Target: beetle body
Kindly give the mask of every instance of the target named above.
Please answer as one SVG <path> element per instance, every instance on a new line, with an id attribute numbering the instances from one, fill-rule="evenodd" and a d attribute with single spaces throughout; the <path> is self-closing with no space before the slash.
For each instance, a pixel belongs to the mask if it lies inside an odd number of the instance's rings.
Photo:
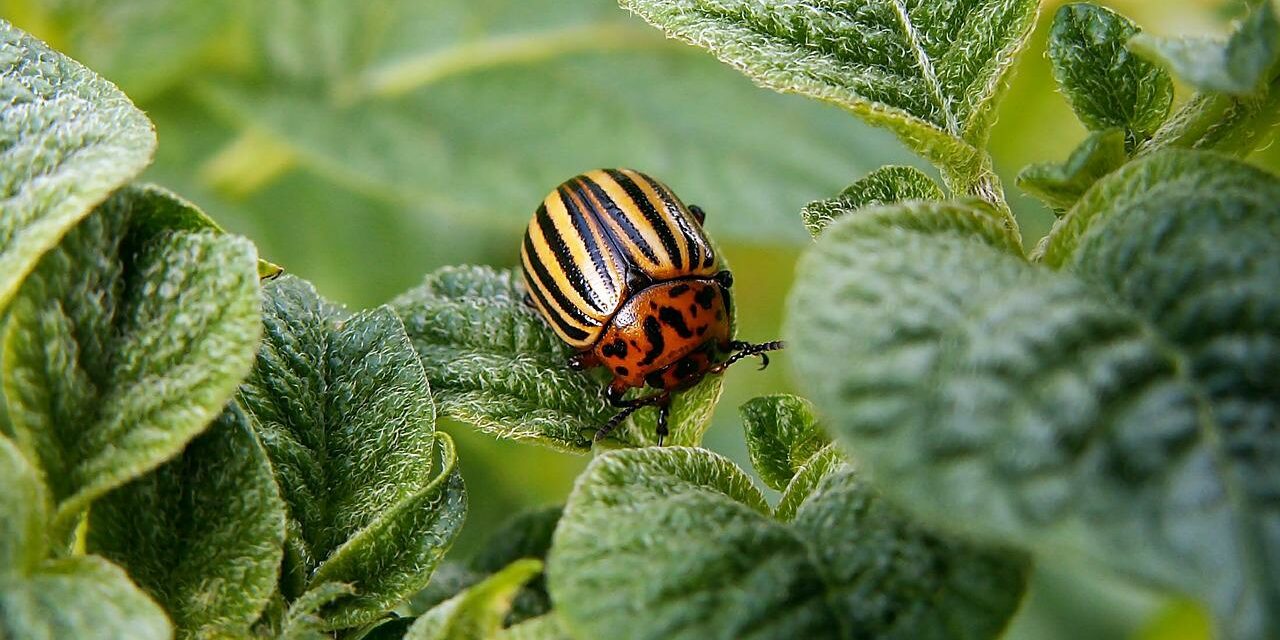
<path id="1" fill-rule="evenodd" d="M 614 404 L 632 409 L 651 404 L 660 406 L 659 435 L 663 435 L 670 392 L 693 386 L 708 373 L 720 371 L 735 359 L 729 356 L 737 348 L 748 356 L 781 346 L 779 342 L 753 346 L 732 341 L 730 273 L 720 269 L 719 259 L 702 229 L 702 210 L 684 205 L 666 185 L 642 173 L 626 169 L 600 169 L 574 177 L 552 191 L 534 213 L 524 236 L 521 255 L 527 298 L 564 342 L 578 352 L 569 365 L 579 368 L 605 365 L 614 376 L 606 394 Z M 662 393 L 630 402 L 622 398 L 628 389 L 648 385 Z M 616 426 L 617 417 L 599 435 Z"/>

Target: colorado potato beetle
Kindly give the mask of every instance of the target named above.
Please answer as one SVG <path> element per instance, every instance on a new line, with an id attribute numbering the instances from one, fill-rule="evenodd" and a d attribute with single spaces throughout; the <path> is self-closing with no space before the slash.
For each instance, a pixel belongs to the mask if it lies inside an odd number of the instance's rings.
<path id="1" fill-rule="evenodd" d="M 732 274 L 723 269 L 701 226 L 706 216 L 700 207 L 684 205 L 666 185 L 640 172 L 627 169 L 599 169 L 574 177 L 552 191 L 534 213 L 524 235 L 521 253 L 526 303 L 534 307 L 575 354 L 567 364 L 576 370 L 605 365 L 613 377 L 605 393 L 610 403 L 623 409 L 596 432 L 596 441 L 604 437 L 635 410 L 650 405 L 658 407 L 658 444 L 668 433 L 668 416 L 672 393 L 696 385 L 706 374 L 719 374 L 743 357 L 760 355 L 763 367 L 769 363 L 765 352 L 783 348 L 781 341 L 753 344 L 734 340 L 730 321 Z M 624 397 L 628 389 L 649 385 L 658 391 L 650 395 L 629 400 Z"/>

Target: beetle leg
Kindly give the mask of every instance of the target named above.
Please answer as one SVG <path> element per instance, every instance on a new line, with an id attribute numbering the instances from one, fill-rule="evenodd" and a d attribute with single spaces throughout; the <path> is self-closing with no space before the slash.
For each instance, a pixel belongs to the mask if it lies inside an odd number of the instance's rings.
<path id="1" fill-rule="evenodd" d="M 730 348 L 738 351 L 724 362 L 714 366 L 710 369 L 708 373 L 717 374 L 721 373 L 734 363 L 746 357 L 755 356 L 760 356 L 762 360 L 761 370 L 769 364 L 765 352 L 783 349 L 786 345 L 781 341 L 775 341 L 756 344 L 734 341 L 730 343 Z"/>
<path id="2" fill-rule="evenodd" d="M 704 223 L 706 217 L 706 213 L 700 206 L 696 205 L 689 205 L 688 208 L 690 212 L 700 224 Z"/>
<path id="3" fill-rule="evenodd" d="M 595 442 L 602 440 L 626 419 L 630 415 L 637 410 L 646 406 L 657 404 L 661 407 L 660 422 L 660 439 L 665 433 L 665 427 L 661 426 L 665 421 L 665 416 L 670 400 L 670 393 L 666 391 L 628 401 L 620 400 L 621 405 L 623 409 L 598 430 L 594 437 Z M 616 388 L 611 385 L 610 390 Z"/>
<path id="4" fill-rule="evenodd" d="M 567 361 L 567 366 L 572 370 L 577 371 L 581 371 L 599 364 L 598 360 L 593 352 L 589 351 L 585 351 L 573 355 Z"/>
<path id="5" fill-rule="evenodd" d="M 532 297 L 528 292 L 523 293 L 522 301 L 527 307 L 536 309 L 536 306 Z"/>
<path id="6" fill-rule="evenodd" d="M 624 395 L 627 390 L 626 386 L 615 383 L 610 384 L 606 390 L 606 397 L 612 406 L 619 407 L 624 407 L 629 406 L 632 401 L 628 401 L 624 399 Z"/>
<path id="7" fill-rule="evenodd" d="M 662 447 L 664 438 L 669 434 L 668 425 L 670 402 L 670 398 L 668 394 L 658 405 L 658 416 L 656 433 L 657 435 L 657 446 Z"/>

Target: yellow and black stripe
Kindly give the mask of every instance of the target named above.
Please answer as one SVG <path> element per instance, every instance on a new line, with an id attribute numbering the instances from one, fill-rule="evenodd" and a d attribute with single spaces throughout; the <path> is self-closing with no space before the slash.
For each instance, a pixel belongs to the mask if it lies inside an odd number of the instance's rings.
<path id="1" fill-rule="evenodd" d="M 632 292 L 627 283 L 710 276 L 718 271 L 718 261 L 697 219 L 667 186 L 642 173 L 626 169 L 599 169 L 582 174 L 558 186 L 536 210 L 524 236 L 521 254 L 525 285 L 534 303 L 565 343 L 582 350 L 592 345 L 614 314 Z"/>

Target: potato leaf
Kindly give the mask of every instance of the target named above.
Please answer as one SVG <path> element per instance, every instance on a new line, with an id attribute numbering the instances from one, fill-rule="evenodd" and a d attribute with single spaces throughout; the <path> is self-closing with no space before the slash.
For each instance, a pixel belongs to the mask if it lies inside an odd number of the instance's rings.
<path id="1" fill-rule="evenodd" d="M 291 600 L 327 583 L 349 583 L 356 594 L 339 596 L 320 611 L 329 629 L 367 624 L 423 586 L 459 531 L 467 503 L 451 440 L 435 431 L 435 412 L 425 374 L 399 319 L 386 307 L 351 315 L 325 300 L 306 282 L 286 275 L 264 285 L 263 314 L 265 334 L 254 371 L 241 387 L 240 399 L 270 457 L 289 514 L 282 590 Z"/>
<path id="2" fill-rule="evenodd" d="M 0 216 L 0 310 L 5 307 L 27 273 L 33 269 L 43 253 L 57 244 L 61 236 L 109 195 L 142 171 L 150 162 L 157 142 L 150 121 L 113 84 L 0 19 L 0 102 L 6 106 L 0 112 L 0 183 L 6 196 Z"/>
<path id="3" fill-rule="evenodd" d="M 1277 515 L 1268 498 L 1276 485 L 1273 461 L 1279 444 L 1271 428 L 1277 414 L 1275 362 L 1280 343 L 1275 282 L 1280 276 L 1280 180 L 1247 165 L 1210 154 L 1169 151 L 1132 164 L 1102 180 L 1061 222 L 1044 261 L 1076 272 L 1055 272 L 1007 254 L 969 234 L 901 225 L 866 234 L 865 217 L 854 217 L 833 226 L 803 260 L 788 322 L 797 371 L 837 437 L 864 460 L 884 489 L 925 521 L 1036 550 L 1057 562 L 1083 557 L 1127 576 L 1204 598 L 1215 610 L 1224 637 L 1260 638 L 1276 635 Z M 855 364 L 833 371 L 831 361 Z"/>
<path id="4" fill-rule="evenodd" d="M 889 128 L 909 146 L 942 168 L 963 196 L 987 166 L 983 151 L 992 121 L 993 108 L 1007 72 L 1030 33 L 1038 3 L 1033 0 L 946 0 L 931 2 L 842 3 L 829 0 L 812 3 L 758 3 L 745 0 L 622 0 L 621 4 L 674 37 L 707 49 L 760 84 L 778 91 L 802 94 L 840 105 L 872 123 Z"/>
<path id="5" fill-rule="evenodd" d="M 805 499 L 791 525 L 773 520 L 762 496 L 740 469 L 716 454 L 700 449 L 665 447 L 615 451 L 597 457 L 577 483 L 555 535 L 548 563 L 549 585 L 563 625 L 577 636 L 631 638 L 787 638 L 934 637 L 943 630 L 968 629 L 966 638 L 993 638 L 1015 609 L 1023 588 L 1025 564 L 1019 556 L 931 536 L 912 525 L 844 471 L 828 477 Z M 910 611 L 886 623 L 883 610 Z"/>
<path id="6" fill-rule="evenodd" d="M 880 168 L 846 188 L 837 197 L 808 203 L 802 210 L 801 215 L 811 235 L 815 237 L 836 218 L 850 213 L 860 208 L 880 204 L 889 204 L 909 200 L 943 200 L 945 196 L 942 191 L 928 175 L 918 169 L 908 166 L 888 166 Z"/>
<path id="7" fill-rule="evenodd" d="M 133 584 L 122 570 L 97 556 L 79 556 L 57 560 L 45 560 L 44 530 L 51 510 L 50 498 L 35 467 L 28 462 L 19 448 L 6 437 L 0 435 L 0 480 L 4 490 L 0 495 L 0 565 L 0 638 L 57 638 L 66 637 L 102 639 L 128 637 L 146 640 L 170 638 L 171 630 L 163 610 Z"/>
<path id="8" fill-rule="evenodd" d="M 156 211 L 173 205 L 164 192 L 126 188 L 98 207 L 45 256 L 23 284 L 11 306 L 3 330 L 3 394 L 14 439 L 41 469 L 56 504 L 52 540 L 63 540 L 91 500 L 168 460 L 217 416 L 250 366 L 260 329 L 254 247 L 241 237 L 205 232 L 173 231 L 147 222 Z"/>
<path id="9" fill-rule="evenodd" d="M 789 484 L 798 470 L 829 442 L 827 435 L 820 429 L 808 401 L 797 396 L 784 394 L 754 398 L 738 408 L 744 425 L 747 448 L 754 469 L 764 482 L 773 489 L 782 490 Z"/>
<path id="10" fill-rule="evenodd" d="M 1173 81 L 1164 69 L 1130 52 L 1127 42 L 1141 31 L 1135 24 L 1109 9 L 1089 3 L 1074 3 L 1061 7 L 1054 18 L 1048 49 L 1054 75 L 1076 114 L 1091 130 L 1099 132 L 1118 127 L 1127 133 L 1130 148 L 1148 138 L 1162 125 L 1169 113 L 1174 94 Z"/>
<path id="11" fill-rule="evenodd" d="M 142 588 L 165 607 L 179 637 L 189 638 L 244 634 L 259 616 L 276 587 L 285 533 L 285 513 L 266 454 L 241 411 L 232 403 L 208 430 L 191 442 L 179 457 L 104 496 L 92 509 L 87 541 L 87 548 L 121 565 Z"/>
<path id="12" fill-rule="evenodd" d="M 1017 178 L 1018 186 L 1039 199 L 1060 215 L 1077 202 L 1091 186 L 1101 178 L 1117 169 L 1127 161 L 1124 129 L 1111 129 L 1092 133 L 1071 155 L 1063 164 L 1045 163 L 1028 166 L 1021 171 Z"/>
<path id="13" fill-rule="evenodd" d="M 403 637 L 407 640 L 487 640 L 494 637 L 503 627 L 503 621 L 509 607 L 522 585 L 542 571 L 542 562 L 535 559 L 520 559 L 447 601 L 438 605 L 418 618 Z"/>

